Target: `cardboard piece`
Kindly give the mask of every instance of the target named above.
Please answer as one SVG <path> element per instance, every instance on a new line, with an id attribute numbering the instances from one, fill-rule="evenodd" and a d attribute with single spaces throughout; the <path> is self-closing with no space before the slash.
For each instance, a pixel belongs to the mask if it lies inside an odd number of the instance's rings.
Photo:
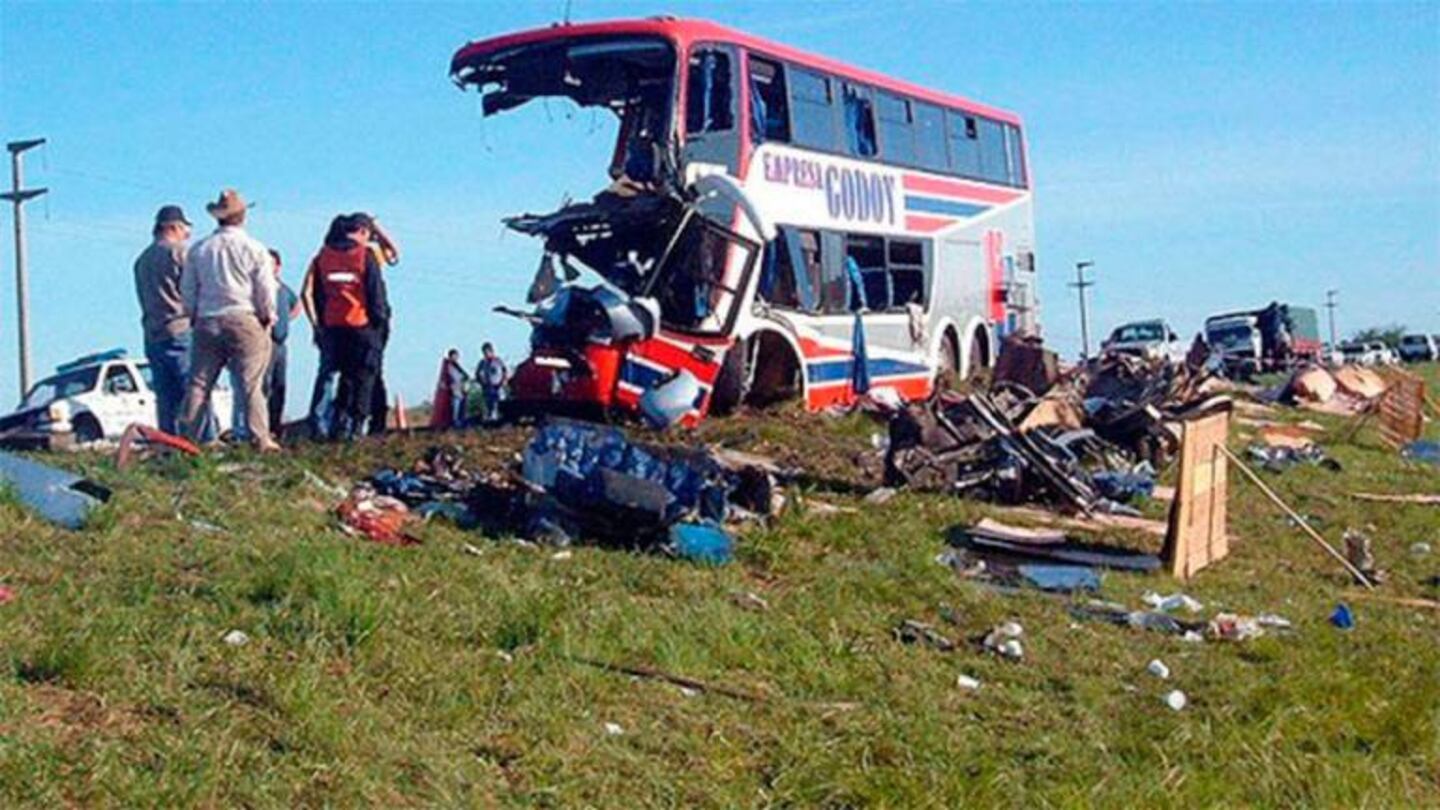
<path id="1" fill-rule="evenodd" d="M 1333 380 L 1342 392 L 1364 399 L 1372 399 L 1384 393 L 1387 387 L 1387 383 L 1383 377 L 1372 369 L 1359 366 L 1342 366 L 1333 372 Z"/>
<path id="2" fill-rule="evenodd" d="M 1401 371 L 1394 371 L 1391 375 L 1391 383 L 1382 396 L 1378 404 L 1379 427 L 1382 440 L 1389 446 L 1396 449 L 1419 439 L 1423 430 L 1423 407 L 1426 395 L 1424 381 L 1416 375 Z"/>
<path id="3" fill-rule="evenodd" d="M 1162 557 L 1174 577 L 1187 579 L 1206 566 L 1227 556 L 1229 548 L 1226 530 L 1228 483 L 1226 459 L 1222 452 L 1228 433 L 1230 415 L 1229 411 L 1219 411 L 1181 422 L 1182 434 L 1176 495 L 1170 511 L 1168 529 Z"/>

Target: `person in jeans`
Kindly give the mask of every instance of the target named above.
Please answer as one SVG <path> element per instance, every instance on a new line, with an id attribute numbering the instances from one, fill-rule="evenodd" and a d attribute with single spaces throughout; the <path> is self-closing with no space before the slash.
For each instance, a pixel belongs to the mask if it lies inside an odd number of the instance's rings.
<path id="1" fill-rule="evenodd" d="M 191 225 L 178 205 L 166 205 L 157 212 L 153 232 L 153 242 L 137 257 L 133 268 L 136 291 L 142 313 L 145 355 L 151 369 L 156 408 L 156 426 L 167 433 L 177 433 L 177 420 L 184 399 L 190 364 L 191 322 L 184 305 L 180 283 Z"/>
<path id="2" fill-rule="evenodd" d="M 278 433 L 283 422 L 283 415 L 286 396 L 287 360 L 286 342 L 288 338 L 290 322 L 298 316 L 301 307 L 297 295 L 281 278 L 282 259 L 278 251 L 271 249 L 269 253 L 273 261 L 277 285 L 276 302 L 276 319 L 271 328 L 272 351 L 263 386 L 268 404 L 268 417 L 272 432 Z"/>
<path id="3" fill-rule="evenodd" d="M 331 437 L 335 421 L 339 376 L 338 362 L 325 335 L 325 328 L 315 302 L 317 283 L 317 268 L 313 260 L 306 272 L 301 285 L 300 300 L 312 330 L 312 340 L 318 352 L 318 364 L 308 411 L 309 428 L 312 439 L 321 440 Z M 339 242 L 346 238 L 350 227 L 349 216 L 339 214 L 331 222 L 321 245 Z"/>
<path id="4" fill-rule="evenodd" d="M 484 421 L 495 422 L 500 419 L 499 407 L 505 385 L 509 377 L 509 372 L 504 362 L 497 355 L 492 344 L 487 342 L 482 345 L 482 358 L 476 367 L 475 378 L 480 384 L 484 398 Z"/>
<path id="5" fill-rule="evenodd" d="M 194 324 L 191 369 L 180 425 L 186 436 L 198 439 L 211 393 L 219 374 L 232 362 L 241 378 L 241 390 L 233 393 L 244 398 L 248 434 L 259 449 L 266 452 L 280 449 L 270 434 L 263 382 L 271 351 L 270 329 L 276 318 L 277 283 L 269 250 L 243 230 L 248 207 L 237 191 L 228 188 L 206 209 L 218 222 L 216 231 L 189 248 L 181 278 L 181 289 L 186 311 Z"/>
<path id="6" fill-rule="evenodd" d="M 442 369 L 443 380 L 449 395 L 450 417 L 450 426 L 457 429 L 465 427 L 466 417 L 466 389 L 471 378 L 462 365 L 460 351 L 452 347 L 446 354 Z"/>
<path id="7" fill-rule="evenodd" d="M 369 223 L 361 218 L 347 217 L 343 238 L 329 239 L 311 263 L 313 270 L 313 305 L 323 329 L 323 341 L 339 369 L 340 380 L 335 419 L 330 438 L 349 440 L 360 434 L 372 411 L 375 382 L 380 372 L 384 341 L 389 329 L 390 311 L 379 262 L 369 246 L 372 233 Z"/>

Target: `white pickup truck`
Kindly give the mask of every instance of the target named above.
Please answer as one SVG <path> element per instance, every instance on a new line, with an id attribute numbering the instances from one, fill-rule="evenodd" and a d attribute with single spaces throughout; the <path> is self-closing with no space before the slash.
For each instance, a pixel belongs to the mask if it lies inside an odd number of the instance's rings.
<path id="1" fill-rule="evenodd" d="M 106 439 L 117 439 L 131 423 L 156 427 L 155 399 L 149 365 L 143 360 L 129 357 L 124 350 L 118 349 L 83 357 L 57 367 L 55 373 L 33 385 L 16 410 L 0 418 L 0 442 L 12 446 L 52 449 L 87 444 Z M 212 405 L 221 433 L 228 429 L 231 415 L 231 395 L 223 376 L 212 395 Z"/>

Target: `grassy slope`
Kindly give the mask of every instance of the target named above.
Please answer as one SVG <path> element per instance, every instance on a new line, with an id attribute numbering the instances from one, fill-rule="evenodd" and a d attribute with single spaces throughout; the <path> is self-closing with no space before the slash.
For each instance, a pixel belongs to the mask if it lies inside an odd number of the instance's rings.
<path id="1" fill-rule="evenodd" d="M 744 537 L 740 564 L 710 570 L 649 556 L 581 547 L 567 560 L 431 524 L 425 546 L 396 551 L 336 533 L 301 468 L 338 478 L 419 454 L 424 438 L 349 449 L 311 448 L 280 459 L 176 462 L 120 474 L 104 459 L 75 460 L 119 493 L 95 527 L 72 535 L 38 522 L 12 503 L 0 504 L 0 579 L 19 593 L 0 613 L 0 801 L 7 805 L 57 804 L 284 806 L 331 804 L 794 805 L 959 806 L 963 804 L 1410 806 L 1435 803 L 1440 790 L 1440 613 L 1354 601 L 1359 626 L 1345 634 L 1325 622 L 1346 584 L 1333 563 L 1288 526 L 1248 483 L 1232 485 L 1232 531 L 1243 539 L 1231 557 L 1187 586 L 1208 608 L 1281 613 L 1299 630 L 1242 644 L 1191 645 L 1172 638 L 1070 620 L 1061 601 L 1037 595 L 1000 596 L 963 583 L 934 561 L 947 526 L 981 516 L 984 507 L 951 498 L 906 493 L 882 506 L 829 517 L 794 512 Z M 1269 480 L 1336 543 L 1344 525 L 1373 525 L 1377 556 L 1392 573 L 1389 594 L 1426 595 L 1417 580 L 1440 572 L 1440 509 L 1358 503 L 1346 491 L 1440 491 L 1440 472 L 1402 463 L 1369 433 L 1332 449 L 1347 471 L 1297 470 Z M 849 455 L 866 447 L 870 427 L 856 420 L 787 419 L 713 424 L 705 430 L 770 452 L 782 445 L 835 478 L 858 478 Z M 923 618 L 964 639 L 1012 617 L 1025 625 L 1026 659 L 1010 664 L 967 647 L 949 654 L 894 643 L 889 630 L 900 618 Z M 583 667 L 571 655 L 645 664 L 772 695 L 762 706 Z M 1143 591 L 1176 587 L 1168 578 L 1108 574 L 1103 595 L 1134 605 Z M 466 436 L 467 446 L 502 457 L 519 436 Z M 1189 693 L 1192 706 L 1177 715 L 1159 701 L 1172 685 Z M 732 603 L 734 591 L 758 592 L 772 607 L 757 613 Z M 225 526 L 214 534 L 175 519 L 177 493 L 183 513 Z M 1165 684 L 1142 671 L 1157 656 L 1175 672 Z M 229 648 L 219 638 L 234 627 L 253 637 L 248 646 Z M 962 671 L 985 682 L 978 694 L 954 687 Z M 851 495 L 811 493 L 833 504 L 858 505 Z M 1405 549 L 1424 539 L 1437 551 L 1414 558 Z M 940 619 L 941 605 L 953 606 L 959 627 Z M 469 541 L 486 549 L 478 558 L 459 551 Z M 604 723 L 619 723 L 626 733 L 607 737 Z"/>

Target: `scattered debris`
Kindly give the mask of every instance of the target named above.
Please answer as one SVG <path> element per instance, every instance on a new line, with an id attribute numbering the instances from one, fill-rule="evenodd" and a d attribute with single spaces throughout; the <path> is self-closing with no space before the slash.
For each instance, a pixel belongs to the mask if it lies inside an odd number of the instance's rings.
<path id="1" fill-rule="evenodd" d="M 1432 544 L 1422 541 L 1413 543 L 1409 548 L 1410 556 L 1421 557 L 1429 555 L 1432 551 Z"/>
<path id="2" fill-rule="evenodd" d="M 677 523 L 670 526 L 668 547 L 677 557 L 694 562 L 709 565 L 725 565 L 733 560 L 734 539 L 722 528 L 711 523 Z"/>
<path id="3" fill-rule="evenodd" d="M 768 611 L 770 606 L 767 600 L 753 592 L 732 592 L 730 595 L 730 601 L 737 606 L 742 608 L 759 612 Z"/>
<path id="4" fill-rule="evenodd" d="M 16 592 L 11 587 L 4 585 L 0 585 L 0 605 L 7 604 L 13 601 L 17 598 Z"/>
<path id="5" fill-rule="evenodd" d="M 1403 458 L 1431 464 L 1440 464 L 1440 441 L 1423 440 L 1409 443 L 1401 447 L 1401 454 Z"/>
<path id="6" fill-rule="evenodd" d="M 1312 443 L 1301 447 L 1283 446 L 1251 445 L 1247 450 L 1247 454 L 1258 466 L 1272 473 L 1282 473 L 1291 468 L 1300 465 L 1318 466 L 1334 472 L 1342 471 L 1341 465 L 1329 457 L 1322 448 Z"/>
<path id="7" fill-rule="evenodd" d="M 562 549 L 551 554 L 550 559 L 553 561 L 565 561 L 571 559 L 573 555 L 572 551 L 568 549 Z"/>
<path id="8" fill-rule="evenodd" d="M 665 682 L 683 688 L 706 693 L 711 693 L 748 702 L 762 702 L 767 699 L 765 695 L 747 691 L 727 686 L 704 682 L 691 678 L 673 674 L 649 666 L 615 664 L 600 660 L 573 656 L 568 656 L 572 661 L 609 672 L 650 680 Z"/>
<path id="9" fill-rule="evenodd" d="M 1231 613 L 1219 613 L 1208 623 L 1207 630 L 1208 636 L 1217 640 L 1242 642 L 1264 635 L 1264 630 L 1259 620 L 1253 617 L 1239 615 Z"/>
<path id="10" fill-rule="evenodd" d="M 890 500 L 897 494 L 897 490 L 891 487 L 880 487 L 870 492 L 863 498 L 863 502 L 873 505 L 882 505 Z"/>
<path id="11" fill-rule="evenodd" d="M 1342 602 L 1337 604 L 1334 610 L 1329 617 L 1329 622 L 1334 626 L 1343 630 L 1351 630 L 1354 626 L 1354 617 L 1352 612 L 1346 603 Z"/>
<path id="12" fill-rule="evenodd" d="M 1142 600 L 1148 607 L 1164 612 L 1170 612 L 1183 608 L 1191 614 L 1199 613 L 1205 607 L 1202 603 L 1186 594 L 1180 592 L 1162 596 L 1152 590 L 1142 595 Z"/>
<path id="13" fill-rule="evenodd" d="M 194 456 L 202 454 L 200 448 L 192 442 L 182 437 L 167 433 L 156 428 L 132 422 L 123 432 L 119 441 L 115 461 L 117 469 L 126 469 L 142 456 L 152 455 L 158 452 L 178 452 Z"/>
<path id="14" fill-rule="evenodd" d="M 981 681 L 978 679 L 963 673 L 957 676 L 956 682 L 956 686 L 961 689 L 967 691 L 978 691 L 981 687 Z"/>
<path id="15" fill-rule="evenodd" d="M 1164 662 L 1159 659 L 1153 659 L 1147 664 L 1146 671 L 1158 679 L 1165 680 L 1169 679 L 1171 673 L 1169 668 Z"/>
<path id="16" fill-rule="evenodd" d="M 483 556 L 484 552 L 481 548 L 470 543 L 463 543 L 461 546 L 461 551 L 467 555 L 479 557 L 479 556 Z"/>
<path id="17" fill-rule="evenodd" d="M 1183 691 L 1177 690 L 1173 690 L 1163 695 L 1163 702 L 1171 709 L 1177 712 L 1181 711 L 1187 706 L 1188 702 L 1187 696 Z"/>
<path id="18" fill-rule="evenodd" d="M 1373 552 L 1373 545 L 1370 537 L 1358 531 L 1347 528 L 1342 536 L 1346 551 L 1346 557 L 1352 566 L 1365 575 L 1373 583 L 1383 583 L 1388 577 L 1386 572 L 1377 568 Z"/>
<path id="19" fill-rule="evenodd" d="M 1434 494 L 1383 494 L 1359 492 L 1357 493 L 1350 493 L 1350 497 L 1360 500 L 1376 502 L 1400 503 L 1424 505 L 1440 506 L 1440 493 Z"/>
<path id="20" fill-rule="evenodd" d="M 1108 547 L 1078 543 L 1062 537 L 1062 543 L 1048 538 L 1039 542 L 1016 533 L 1013 528 L 992 521 L 982 522 L 972 527 L 953 527 L 950 532 L 952 544 L 964 546 L 982 553 L 992 553 L 1004 556 L 1044 560 L 1082 566 L 1093 566 L 1126 570 L 1151 572 L 1160 569 L 1160 559 L 1154 555 L 1139 553 Z"/>
<path id="21" fill-rule="evenodd" d="M 250 637 L 242 631 L 237 629 L 232 629 L 222 636 L 222 642 L 228 646 L 235 647 L 244 646 L 250 642 Z"/>
<path id="22" fill-rule="evenodd" d="M 984 638 L 982 642 L 983 648 L 1009 659 L 1016 660 L 1023 658 L 1024 652 L 1020 639 L 1023 634 L 1023 628 L 1017 622 L 1007 621 L 991 630 Z"/>
<path id="23" fill-rule="evenodd" d="M 955 649 L 955 642 L 939 632 L 931 625 L 920 621 L 907 619 L 895 627 L 892 633 L 897 641 L 904 644 L 922 644 L 943 652 L 949 652 Z"/>
<path id="24" fill-rule="evenodd" d="M 1171 505 L 1162 556 L 1167 561 L 1171 575 L 1181 579 L 1188 579 L 1203 568 L 1228 556 L 1230 539 L 1227 532 L 1229 471 L 1222 457 L 1229 432 L 1230 410 L 1228 401 L 1214 409 L 1196 412 L 1181 420 L 1179 472 L 1175 498 Z"/>
<path id="25" fill-rule="evenodd" d="M 1016 568 L 1020 576 L 1029 584 L 1043 591 L 1071 593 L 1079 591 L 1099 591 L 1101 579 L 1098 573 L 1092 568 L 1081 566 L 1033 565 L 1020 565 Z"/>
<path id="26" fill-rule="evenodd" d="M 341 528 L 351 534 L 364 537 L 378 543 L 394 546 L 408 546 L 420 544 L 422 540 L 409 533 L 408 529 L 417 520 L 403 502 L 395 498 L 376 494 L 368 485 L 362 484 L 356 486 L 335 510 L 341 522 Z"/>
<path id="27" fill-rule="evenodd" d="M 603 728 L 607 736 L 620 736 L 625 733 L 625 729 L 619 724 L 607 721 L 603 724 Z"/>
<path id="28" fill-rule="evenodd" d="M 110 499 L 112 492 L 102 485 L 83 477 L 6 452 L 0 452 L 0 482 L 12 488 L 18 500 L 48 521 L 64 528 L 75 530 L 83 527 L 92 510 Z"/>

